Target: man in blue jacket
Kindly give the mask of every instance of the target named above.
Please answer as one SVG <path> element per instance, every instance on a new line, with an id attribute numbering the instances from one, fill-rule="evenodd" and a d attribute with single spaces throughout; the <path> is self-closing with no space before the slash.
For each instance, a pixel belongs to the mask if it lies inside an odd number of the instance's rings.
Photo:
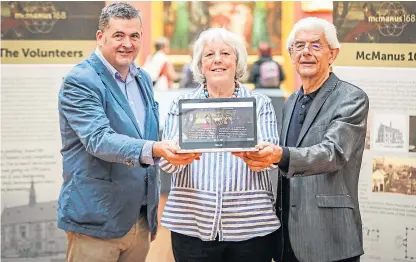
<path id="1" fill-rule="evenodd" d="M 59 108 L 63 163 L 63 183 L 59 199 L 58 216 L 58 227 L 67 232 L 68 246 L 67 256 L 68 261 L 145 261 L 151 241 L 155 238 L 157 227 L 157 214 L 159 195 L 159 177 L 155 164 L 160 156 L 177 165 L 190 164 L 199 154 L 176 154 L 176 147 L 164 142 L 158 142 L 158 104 L 154 99 L 150 77 L 133 62 L 140 51 L 142 39 L 142 23 L 139 11 L 130 5 L 118 2 L 103 8 L 100 18 L 97 34 L 97 48 L 87 59 L 74 67 L 64 80 L 59 95 Z"/>

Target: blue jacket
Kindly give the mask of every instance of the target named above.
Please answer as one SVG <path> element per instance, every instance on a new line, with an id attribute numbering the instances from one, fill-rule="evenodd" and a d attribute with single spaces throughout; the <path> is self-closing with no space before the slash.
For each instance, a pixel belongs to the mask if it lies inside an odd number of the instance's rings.
<path id="1" fill-rule="evenodd" d="M 114 238 L 123 236 L 129 231 L 138 218 L 145 194 L 147 191 L 147 217 L 150 231 L 155 235 L 157 227 L 157 210 L 159 198 L 160 179 L 156 166 L 142 165 L 139 160 L 144 143 L 148 140 L 158 141 L 159 121 L 158 104 L 154 101 L 152 85 L 149 75 L 140 69 L 135 77 L 146 104 L 145 135 L 141 137 L 134 115 L 124 95 L 108 70 L 96 55 L 92 55 L 74 67 L 64 80 L 59 95 L 59 105 L 60 128 L 62 140 L 63 172 L 63 183 L 58 203 L 58 227 L 64 230 L 101 238 Z"/>

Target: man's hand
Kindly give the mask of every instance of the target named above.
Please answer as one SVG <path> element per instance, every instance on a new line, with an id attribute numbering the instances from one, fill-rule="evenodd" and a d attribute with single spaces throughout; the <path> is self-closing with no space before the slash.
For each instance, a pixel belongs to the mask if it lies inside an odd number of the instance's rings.
<path id="1" fill-rule="evenodd" d="M 235 152 L 231 154 L 241 158 L 247 164 L 250 169 L 254 171 L 258 171 L 262 170 L 271 165 L 280 162 L 282 155 L 283 151 L 280 146 L 265 142 L 260 142 L 256 147 L 260 151 L 250 152 Z"/>
<path id="2" fill-rule="evenodd" d="M 177 153 L 177 150 L 179 150 L 179 148 L 177 144 L 171 141 L 162 141 L 160 142 L 155 142 L 153 145 L 153 157 L 162 157 L 165 159 L 173 165 L 187 165 L 191 163 L 191 162 L 195 160 L 199 160 L 199 159 L 202 154 L 200 153 Z"/>

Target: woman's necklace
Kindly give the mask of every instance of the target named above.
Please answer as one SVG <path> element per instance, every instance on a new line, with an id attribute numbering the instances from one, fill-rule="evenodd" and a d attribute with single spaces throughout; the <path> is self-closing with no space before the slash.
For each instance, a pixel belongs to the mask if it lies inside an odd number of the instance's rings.
<path id="1" fill-rule="evenodd" d="M 235 83 L 235 87 L 232 97 L 238 97 L 238 93 L 240 88 L 239 87 L 238 83 L 236 81 Z M 204 94 L 206 98 L 209 98 L 210 96 L 207 88 L 207 84 L 204 84 L 203 91 Z"/>

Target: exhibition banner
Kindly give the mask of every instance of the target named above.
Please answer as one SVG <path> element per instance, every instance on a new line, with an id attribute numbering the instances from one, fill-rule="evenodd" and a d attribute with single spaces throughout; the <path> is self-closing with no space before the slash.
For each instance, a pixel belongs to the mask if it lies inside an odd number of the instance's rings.
<path id="1" fill-rule="evenodd" d="M 386 1 L 346 2 L 334 2 L 333 19 L 338 31 L 341 44 L 340 53 L 333 67 L 333 71 L 342 79 L 362 88 L 369 97 L 370 105 L 364 151 L 359 183 L 359 199 L 363 225 L 363 241 L 365 254 L 360 261 L 393 262 L 391 261 L 412 262 L 416 261 L 416 33 L 416 1 L 390 2 Z"/>
<path id="2" fill-rule="evenodd" d="M 337 66 L 346 66 L 350 65 L 357 66 L 398 67 L 416 67 L 416 1 L 410 1 L 393 2 L 387 1 L 370 1 L 366 2 L 360 1 L 334 1 L 333 16 L 334 23 L 337 28 L 339 38 L 342 43 L 342 50 L 336 62 Z"/>
<path id="3" fill-rule="evenodd" d="M 65 261 L 66 251 L 66 233 L 57 228 L 57 201 L 62 183 L 61 139 L 59 132 L 58 105 L 58 93 L 64 77 L 74 65 L 90 55 L 96 46 L 95 36 L 100 13 L 106 2 L 35 1 L 31 2 L 19 1 L 1 2 L 1 132 L 1 261 L 9 262 L 28 261 L 34 262 L 47 261 Z"/>
<path id="4" fill-rule="evenodd" d="M 19 1 L 1 2 L 1 36 L 2 40 L 1 53 L 1 64 L 72 64 L 77 63 L 84 58 L 90 55 L 96 45 L 95 36 L 101 10 L 105 5 L 105 1 L 85 1 L 81 2 L 59 1 L 35 1 L 31 2 Z"/>

